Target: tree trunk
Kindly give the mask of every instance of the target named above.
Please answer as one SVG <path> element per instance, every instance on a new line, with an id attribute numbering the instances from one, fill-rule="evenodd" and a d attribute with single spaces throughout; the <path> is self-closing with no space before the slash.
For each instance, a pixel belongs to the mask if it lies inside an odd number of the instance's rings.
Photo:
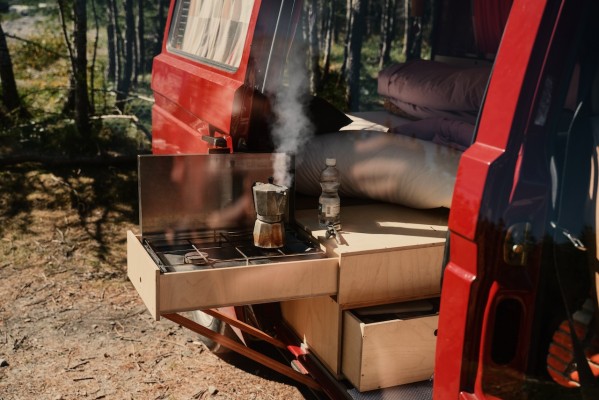
<path id="1" fill-rule="evenodd" d="M 319 27 L 320 25 L 318 19 L 318 0 L 311 0 L 309 4 L 308 17 L 309 50 L 310 54 L 310 87 L 311 93 L 315 94 L 320 86 L 321 76 L 319 63 L 320 59 L 320 49 L 318 35 Z"/>
<path id="2" fill-rule="evenodd" d="M 16 84 L 11 56 L 7 45 L 5 33 L 0 23 L 0 78 L 2 90 L 2 102 L 8 111 L 12 113 L 18 111 L 20 117 L 30 117 L 29 113 L 22 107 Z"/>
<path id="3" fill-rule="evenodd" d="M 352 18 L 352 14 L 353 0 L 346 0 L 346 34 L 344 44 L 344 53 L 343 60 L 340 71 L 341 78 L 345 78 L 347 69 L 349 53 L 349 47 L 351 39 L 351 30 L 353 23 Z"/>
<path id="4" fill-rule="evenodd" d="M 161 53 L 164 33 L 166 21 L 165 13 L 165 9 L 167 8 L 169 0 L 159 0 L 158 6 L 158 10 L 156 18 L 156 26 L 154 47 L 153 51 L 153 55 L 155 56 Z"/>
<path id="5" fill-rule="evenodd" d="M 122 61 L 124 57 L 123 43 L 123 39 L 121 33 L 121 28 L 119 22 L 119 12 L 118 3 L 114 0 L 106 0 L 111 4 L 113 20 L 113 25 L 115 45 L 115 84 L 118 86 L 123 74 Z"/>
<path id="6" fill-rule="evenodd" d="M 351 10 L 353 23 L 351 25 L 351 37 L 349 45 L 348 60 L 348 76 L 347 81 L 348 83 L 346 95 L 347 104 L 350 111 L 359 111 L 360 99 L 360 81 L 361 59 L 361 53 L 363 41 L 363 34 L 365 26 L 365 15 L 367 0 L 353 0 Z"/>
<path id="7" fill-rule="evenodd" d="M 92 63 L 90 71 L 90 114 L 95 114 L 95 75 L 97 56 L 97 52 L 99 37 L 99 19 L 96 6 L 96 0 L 92 0 L 92 8 L 94 20 L 95 30 L 95 34 L 93 50 Z"/>
<path id="8" fill-rule="evenodd" d="M 116 65 L 116 50 L 115 25 L 115 20 L 112 1 L 108 0 L 106 3 L 106 15 L 107 21 L 106 25 L 107 39 L 108 63 L 107 75 L 107 79 L 112 82 L 117 82 L 116 73 L 117 68 Z"/>
<path id="9" fill-rule="evenodd" d="M 137 28 L 138 27 L 134 26 L 133 42 L 133 77 L 132 81 L 134 86 L 137 86 L 139 76 L 140 72 L 139 55 L 139 48 L 137 32 Z"/>
<path id="10" fill-rule="evenodd" d="M 137 25 L 138 43 L 138 60 L 139 72 L 142 76 L 143 81 L 143 76 L 146 72 L 145 67 L 145 33 L 144 10 L 144 0 L 138 0 L 138 21 Z"/>
<path id="11" fill-rule="evenodd" d="M 63 35 L 69 56 L 69 59 L 71 67 L 71 73 L 69 79 L 69 88 L 67 94 L 67 98 L 63 106 L 62 114 L 72 116 L 75 108 L 75 90 L 76 86 L 75 81 L 75 54 L 69 38 L 69 34 L 67 30 L 66 11 L 64 0 L 58 0 L 59 13 L 60 17 L 61 27 Z"/>
<path id="12" fill-rule="evenodd" d="M 395 30 L 397 25 L 396 21 L 398 0 L 385 0 L 382 16 L 381 31 L 381 37 L 379 59 L 379 68 L 382 68 L 389 63 L 392 43 L 396 36 Z"/>
<path id="13" fill-rule="evenodd" d="M 90 120 L 89 116 L 90 108 L 87 79 L 87 13 L 86 0 L 75 0 L 74 7 L 75 26 L 74 37 L 74 42 L 76 54 L 74 69 L 75 83 L 75 120 L 78 131 L 81 135 L 89 136 L 90 132 Z"/>
<path id="14" fill-rule="evenodd" d="M 419 0 L 405 0 L 405 30 L 404 49 L 404 53 L 406 60 L 417 59 L 421 57 L 422 33 L 422 19 L 423 3 Z M 416 5 L 415 9 L 412 7 Z"/>
<path id="15" fill-rule="evenodd" d="M 123 73 L 117 89 L 117 95 L 116 99 L 118 108 L 123 112 L 125 107 L 125 101 L 128 96 L 130 88 L 133 69 L 134 53 L 135 27 L 135 20 L 133 10 L 133 0 L 125 0 L 125 23 L 126 27 L 125 48 L 125 55 L 124 60 Z"/>
<path id="16" fill-rule="evenodd" d="M 404 0 L 404 21 L 405 25 L 404 30 L 404 44 L 403 53 L 406 59 L 409 60 L 411 55 L 411 50 L 413 46 L 413 28 L 412 30 L 413 19 L 410 13 L 410 6 L 411 0 Z"/>
<path id="17" fill-rule="evenodd" d="M 323 65 L 323 74 L 322 81 L 326 81 L 330 70 L 331 56 L 332 45 L 334 25 L 335 9 L 335 1 L 326 1 L 324 2 L 327 8 L 325 13 L 326 17 L 324 46 Z"/>

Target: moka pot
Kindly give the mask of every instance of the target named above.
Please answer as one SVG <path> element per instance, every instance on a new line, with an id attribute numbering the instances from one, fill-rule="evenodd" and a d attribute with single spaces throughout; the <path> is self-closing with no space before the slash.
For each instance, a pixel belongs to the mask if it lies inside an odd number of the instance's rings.
<path id="1" fill-rule="evenodd" d="M 286 213 L 288 204 L 288 196 L 289 192 L 286 186 L 273 184 L 273 178 L 269 178 L 269 183 L 256 182 L 252 188 L 254 204 L 257 217 L 253 230 L 254 245 L 261 248 L 279 248 L 284 246 L 285 240 L 284 217 Z"/>

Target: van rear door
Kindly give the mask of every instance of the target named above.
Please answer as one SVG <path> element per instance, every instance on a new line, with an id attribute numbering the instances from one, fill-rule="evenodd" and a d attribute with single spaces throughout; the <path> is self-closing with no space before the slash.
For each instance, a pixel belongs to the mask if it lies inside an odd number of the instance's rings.
<path id="1" fill-rule="evenodd" d="M 449 222 L 451 237 L 450 259 L 444 275 L 437 344 L 434 389 L 434 399 L 533 398 L 579 398 L 580 392 L 557 385 L 548 374 L 546 361 L 552 336 L 564 314 L 559 288 L 555 278 L 554 237 L 564 238 L 558 245 L 572 246 L 571 242 L 555 223 L 559 205 L 559 194 L 566 187 L 562 178 L 567 153 L 565 143 L 577 104 L 583 66 L 588 28 L 596 23 L 599 17 L 592 1 L 541 1 L 515 0 L 506 25 L 479 122 L 476 142 L 464 153 L 459 166 Z M 582 207 L 569 210 L 577 218 L 582 218 Z M 590 151 L 582 165 L 588 169 L 591 164 Z M 568 157 L 583 157 L 575 152 Z M 580 280 L 588 283 L 588 275 Z M 571 253 L 579 255 L 575 248 Z"/>

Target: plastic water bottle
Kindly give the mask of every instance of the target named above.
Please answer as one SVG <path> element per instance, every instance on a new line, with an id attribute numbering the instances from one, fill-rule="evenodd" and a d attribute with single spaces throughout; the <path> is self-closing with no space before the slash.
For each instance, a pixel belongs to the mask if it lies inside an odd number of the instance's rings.
<path id="1" fill-rule="evenodd" d="M 319 199 L 319 223 L 321 227 L 326 227 L 332 226 L 337 230 L 341 230 L 340 217 L 340 199 L 338 194 L 338 190 L 340 185 L 339 178 L 339 172 L 336 167 L 336 159 L 330 158 L 326 158 L 326 168 L 321 172 L 320 179 L 320 184 L 322 188 L 322 193 Z"/>

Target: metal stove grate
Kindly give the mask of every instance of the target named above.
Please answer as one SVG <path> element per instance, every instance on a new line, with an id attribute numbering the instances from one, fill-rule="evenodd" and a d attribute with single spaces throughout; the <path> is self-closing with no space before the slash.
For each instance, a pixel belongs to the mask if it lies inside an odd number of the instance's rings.
<path id="1" fill-rule="evenodd" d="M 253 245 L 253 233 L 249 230 L 239 230 L 231 231 L 217 230 L 191 234 L 179 234 L 175 237 L 168 237 L 168 235 L 157 235 L 144 238 L 144 245 L 162 272 L 176 272 L 203 269 L 262 264 L 324 257 L 324 253 L 318 246 L 291 229 L 286 229 L 285 247 L 274 249 L 267 249 L 259 248 Z"/>

